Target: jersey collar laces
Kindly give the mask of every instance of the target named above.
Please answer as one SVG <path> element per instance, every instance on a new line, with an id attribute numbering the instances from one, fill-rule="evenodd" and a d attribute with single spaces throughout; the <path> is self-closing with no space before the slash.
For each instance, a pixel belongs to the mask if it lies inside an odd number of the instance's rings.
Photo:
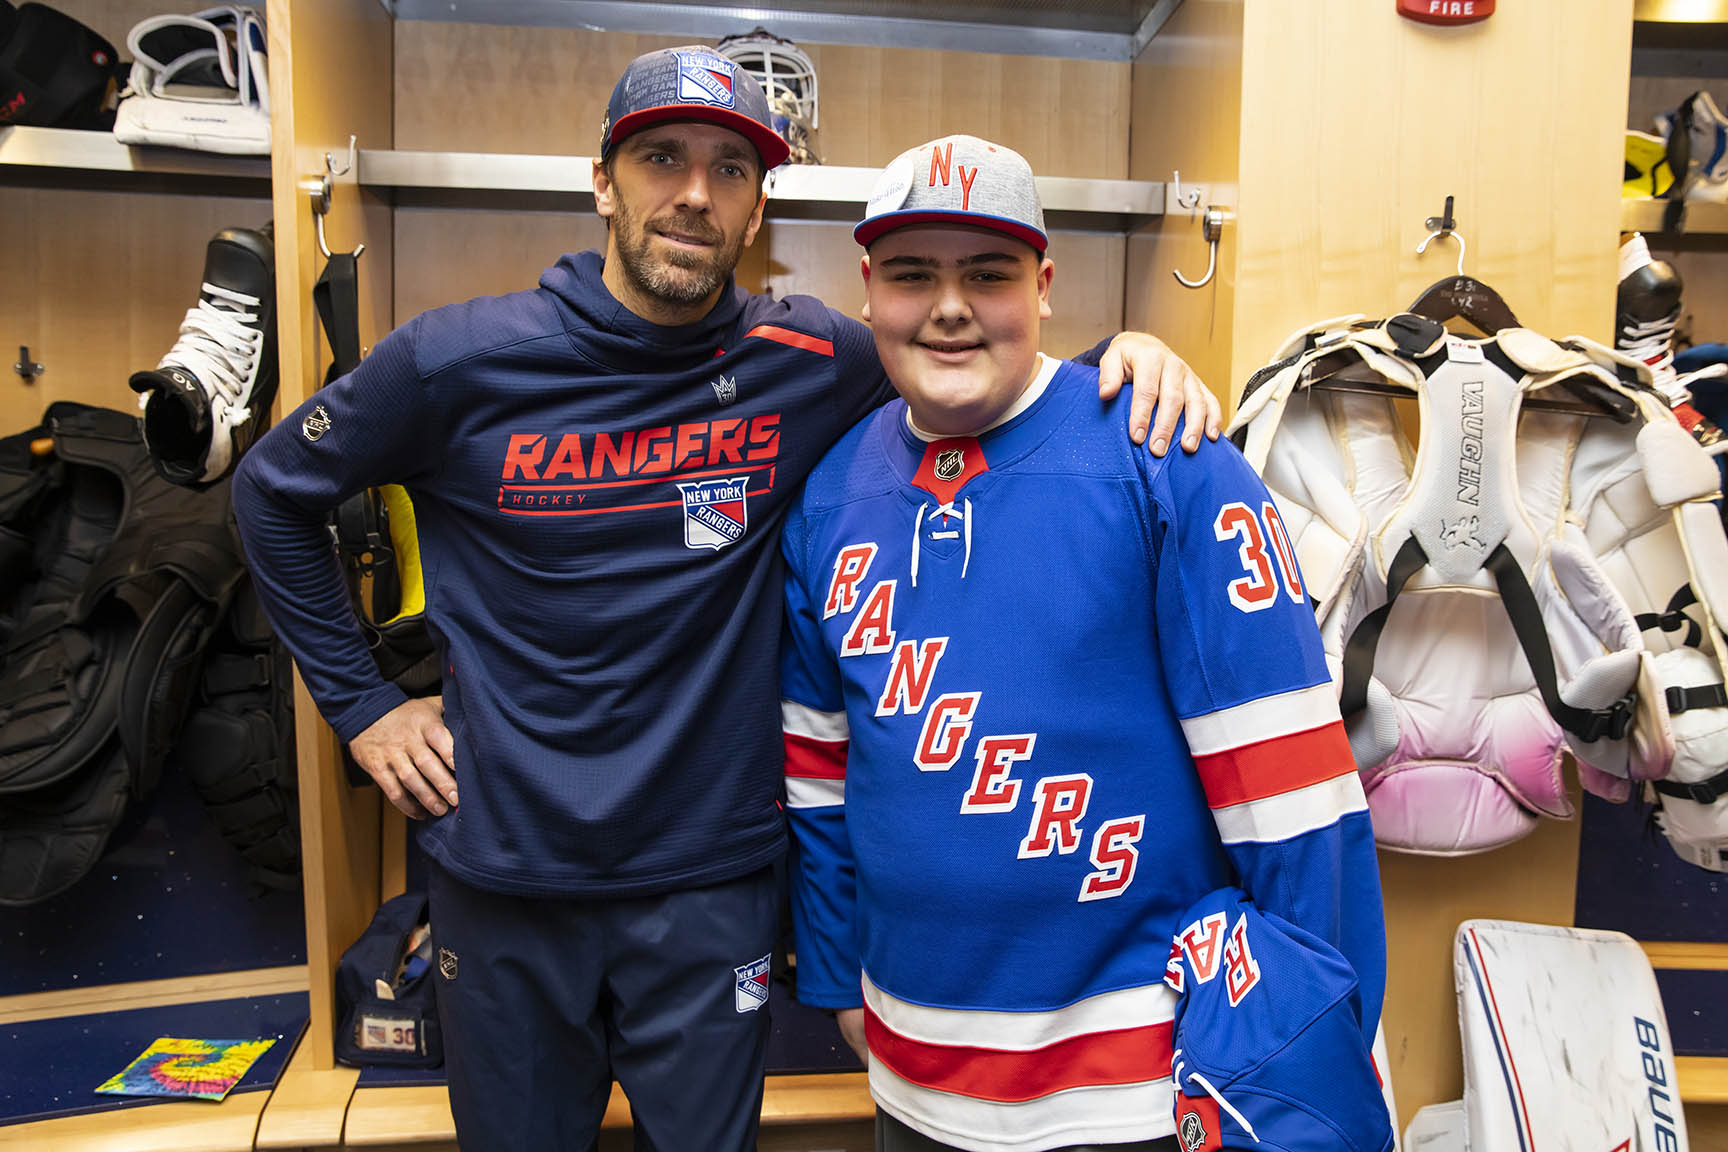
<path id="1" fill-rule="evenodd" d="M 911 579 L 913 588 L 917 586 L 921 552 L 921 542 L 926 524 L 941 518 L 942 529 L 932 529 L 930 533 L 932 540 L 963 538 L 963 560 L 961 579 L 966 578 L 972 547 L 972 505 L 969 498 L 963 501 L 963 510 L 950 501 L 941 503 L 932 510 L 930 502 L 921 503 L 915 522 L 911 548 Z M 960 530 L 947 527 L 949 516 L 960 521 Z"/>
<path id="2" fill-rule="evenodd" d="M 1208 1079 L 1199 1072 L 1191 1071 L 1186 1073 L 1186 1080 L 1199 1085 L 1219 1106 L 1234 1119 L 1247 1135 L 1258 1143 L 1259 1138 L 1249 1121 L 1216 1089 Z M 1182 1050 L 1176 1049 L 1172 1057 L 1173 1078 L 1178 1091 L 1182 1090 L 1185 1063 L 1182 1058 Z"/>

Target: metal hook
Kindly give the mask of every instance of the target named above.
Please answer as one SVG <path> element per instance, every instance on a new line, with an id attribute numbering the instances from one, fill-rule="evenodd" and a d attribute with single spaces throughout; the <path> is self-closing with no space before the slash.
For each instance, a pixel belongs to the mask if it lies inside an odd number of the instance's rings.
<path id="1" fill-rule="evenodd" d="M 1422 255 L 1429 244 L 1437 238 L 1450 238 L 1456 240 L 1459 246 L 1457 273 L 1460 277 L 1464 276 L 1464 259 L 1466 248 L 1466 243 L 1461 235 L 1448 229 L 1437 229 L 1429 234 L 1417 247 L 1416 254 Z"/>
<path id="2" fill-rule="evenodd" d="M 1211 281 L 1215 273 L 1218 248 L 1224 217 L 1223 209 L 1208 206 L 1203 216 L 1203 238 L 1207 241 L 1209 252 L 1208 266 L 1203 277 L 1196 281 L 1184 277 L 1179 270 L 1172 270 L 1173 276 L 1185 287 L 1192 289 L 1201 288 Z"/>
<path id="3" fill-rule="evenodd" d="M 302 182 L 301 187 L 308 194 L 314 216 L 316 239 L 319 250 L 327 260 L 334 255 L 328 244 L 325 231 L 325 218 L 330 210 L 333 176 L 347 174 L 354 169 L 356 157 L 356 136 L 350 135 L 347 162 L 338 170 L 330 153 L 325 153 L 326 173 Z M 365 251 L 365 244 L 359 244 L 351 254 L 357 258 Z"/>
<path id="4" fill-rule="evenodd" d="M 1185 191 L 1182 187 L 1179 170 L 1173 170 L 1173 191 L 1174 199 L 1178 206 L 1185 210 L 1191 210 L 1198 206 L 1203 190 L 1197 186 L 1192 186 Z"/>
<path id="5" fill-rule="evenodd" d="M 27 385 L 34 383 L 36 377 L 46 371 L 45 364 L 35 361 L 27 345 L 20 345 L 19 350 L 19 360 L 13 365 L 13 369 Z"/>
<path id="6" fill-rule="evenodd" d="M 347 161 L 339 170 L 336 166 L 330 152 L 325 152 L 325 159 L 327 172 L 334 176 L 346 175 L 354 169 L 357 156 L 357 137 L 351 133 L 348 146 Z"/>

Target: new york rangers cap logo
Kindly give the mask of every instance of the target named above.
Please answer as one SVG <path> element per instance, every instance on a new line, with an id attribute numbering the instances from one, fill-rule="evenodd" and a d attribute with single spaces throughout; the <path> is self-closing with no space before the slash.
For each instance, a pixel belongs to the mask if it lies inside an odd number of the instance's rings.
<path id="1" fill-rule="evenodd" d="M 600 156 L 608 157 L 619 142 L 645 127 L 662 122 L 694 121 L 715 124 L 744 135 L 757 148 L 765 171 L 785 162 L 791 149 L 773 127 L 773 115 L 763 89 L 751 73 L 707 46 L 688 45 L 644 53 L 629 64 L 615 86 L 602 119 Z"/>
<path id="2" fill-rule="evenodd" d="M 709 548 L 716 551 L 741 539 L 748 527 L 746 491 L 749 477 L 745 476 L 676 484 L 681 493 L 684 519 L 684 540 L 686 547 L 693 549 Z"/>
<path id="3" fill-rule="evenodd" d="M 679 75 L 678 97 L 680 101 L 712 104 L 720 107 L 731 108 L 734 104 L 734 81 L 736 66 L 732 61 L 709 54 L 676 52 Z"/>
<path id="4" fill-rule="evenodd" d="M 757 1010 L 769 1000 L 770 955 L 765 955 L 759 959 L 746 965 L 734 968 L 735 980 L 735 1008 L 738 1014 Z"/>

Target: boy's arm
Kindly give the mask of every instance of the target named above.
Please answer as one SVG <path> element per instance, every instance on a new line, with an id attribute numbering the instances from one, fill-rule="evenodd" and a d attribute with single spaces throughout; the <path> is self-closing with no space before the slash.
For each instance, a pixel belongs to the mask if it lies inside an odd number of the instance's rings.
<path id="1" fill-rule="evenodd" d="M 1160 520 L 1154 526 L 1158 564 L 1156 613 L 1167 678 L 1222 843 L 1254 903 L 1329 942 L 1351 963 L 1360 985 L 1365 1045 L 1373 1043 L 1385 980 L 1384 924 L 1374 840 L 1364 794 L 1343 728 L 1319 635 L 1287 534 L 1270 495 L 1233 445 L 1208 443 L 1195 458 L 1161 462 L 1150 471 Z"/>
<path id="2" fill-rule="evenodd" d="M 845 777 L 848 731 L 837 669 L 820 636 L 820 605 L 813 605 L 802 577 L 804 520 L 796 507 L 788 519 L 782 544 L 787 559 L 786 612 L 781 661 L 782 713 L 785 748 L 786 807 L 792 836 L 790 879 L 798 974 L 798 999 L 813 1006 L 836 1010 L 856 1009 L 862 1006 L 861 969 L 857 931 L 855 870 L 845 817 Z"/>

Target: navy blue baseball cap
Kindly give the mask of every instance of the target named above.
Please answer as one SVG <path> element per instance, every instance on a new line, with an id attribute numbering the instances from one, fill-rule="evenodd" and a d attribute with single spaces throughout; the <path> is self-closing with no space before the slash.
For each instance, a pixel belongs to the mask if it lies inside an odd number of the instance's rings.
<path id="1" fill-rule="evenodd" d="M 783 164 L 791 154 L 788 144 L 773 128 L 769 104 L 757 80 L 737 64 L 705 46 L 693 45 L 652 51 L 636 58 L 625 70 L 613 90 L 602 126 L 600 156 L 604 160 L 624 138 L 651 124 L 667 121 L 702 121 L 728 128 L 745 136 L 758 149 L 765 171 Z"/>

